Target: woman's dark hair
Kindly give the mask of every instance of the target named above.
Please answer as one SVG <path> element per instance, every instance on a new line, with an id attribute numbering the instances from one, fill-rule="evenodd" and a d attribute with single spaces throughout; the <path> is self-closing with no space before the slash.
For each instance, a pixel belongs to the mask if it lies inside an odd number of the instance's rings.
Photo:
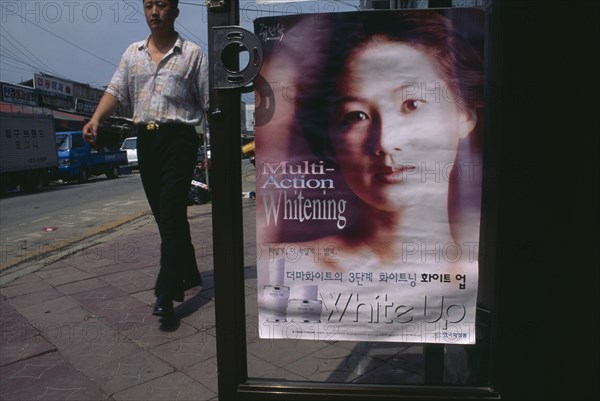
<path id="1" fill-rule="evenodd" d="M 311 149 L 319 157 L 326 158 L 327 150 L 332 151 L 328 130 L 329 111 L 337 96 L 340 87 L 343 70 L 348 58 L 357 47 L 374 37 L 406 43 L 424 51 L 433 58 L 441 76 L 452 91 L 453 99 L 458 102 L 460 107 L 469 112 L 476 113 L 483 107 L 483 62 L 482 57 L 463 36 L 456 31 L 451 20 L 436 11 L 420 10 L 411 11 L 327 14 L 324 18 L 332 19 L 326 25 L 330 27 L 328 43 L 322 48 L 326 61 L 312 71 L 305 71 L 298 87 L 298 96 L 296 106 L 296 116 Z"/>

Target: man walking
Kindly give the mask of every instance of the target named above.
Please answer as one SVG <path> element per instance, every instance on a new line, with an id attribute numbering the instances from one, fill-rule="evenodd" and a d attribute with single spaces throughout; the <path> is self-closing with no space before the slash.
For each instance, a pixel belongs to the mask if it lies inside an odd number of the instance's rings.
<path id="1" fill-rule="evenodd" d="M 199 139 L 194 127 L 199 124 L 208 108 L 208 58 L 199 46 L 181 38 L 174 28 L 175 21 L 179 14 L 178 0 L 144 0 L 143 4 L 146 21 L 150 29 L 150 35 L 146 40 L 134 43 L 127 48 L 113 77 L 93 116 L 83 129 L 86 141 L 94 141 L 100 122 L 114 113 L 119 102 L 133 105 L 133 121 L 136 125 L 140 174 L 146 195 L 159 229 L 161 240 L 160 268 L 155 287 L 156 302 L 152 314 L 167 317 L 174 315 L 173 301 L 183 302 L 185 290 L 201 285 L 201 277 L 198 270 L 187 217 L 187 195 L 196 161 Z"/>

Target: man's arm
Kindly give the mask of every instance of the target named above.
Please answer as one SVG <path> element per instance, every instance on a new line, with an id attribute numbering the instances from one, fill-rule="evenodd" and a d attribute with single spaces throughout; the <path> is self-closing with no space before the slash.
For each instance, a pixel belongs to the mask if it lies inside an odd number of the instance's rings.
<path id="1" fill-rule="evenodd" d="M 118 105 L 118 101 L 116 97 L 109 93 L 105 92 L 89 122 L 83 127 L 83 135 L 85 140 L 89 143 L 94 142 L 97 134 L 97 129 L 102 121 L 114 113 Z"/>

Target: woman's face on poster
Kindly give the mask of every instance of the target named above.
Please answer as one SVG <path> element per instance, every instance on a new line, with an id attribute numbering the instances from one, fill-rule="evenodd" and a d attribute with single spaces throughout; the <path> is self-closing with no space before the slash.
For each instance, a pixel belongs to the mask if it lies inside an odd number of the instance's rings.
<path id="1" fill-rule="evenodd" d="M 475 123 L 466 112 L 462 111 L 454 91 L 447 84 L 434 63 L 434 59 L 423 50 L 405 43 L 380 38 L 371 41 L 354 50 L 346 62 L 339 88 L 339 99 L 334 106 L 330 123 L 334 152 L 341 171 L 350 188 L 364 201 L 374 207 L 388 211 L 406 210 L 422 202 L 424 196 L 447 196 L 450 171 L 455 160 L 459 139 L 467 135 L 473 128 Z"/>

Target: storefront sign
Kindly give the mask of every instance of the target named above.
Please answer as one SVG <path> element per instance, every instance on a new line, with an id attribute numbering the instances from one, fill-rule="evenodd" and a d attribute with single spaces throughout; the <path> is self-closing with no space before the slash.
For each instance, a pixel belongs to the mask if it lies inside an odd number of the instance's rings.
<path id="1" fill-rule="evenodd" d="M 474 344 L 475 340 L 475 317 L 479 269 L 479 231 L 482 165 L 480 148 L 483 122 L 483 77 L 482 48 L 483 12 L 466 8 L 448 13 L 430 10 L 343 13 L 260 18 L 255 21 L 255 33 L 262 41 L 265 60 L 260 75 L 255 81 L 256 111 L 257 225 L 259 330 L 261 338 Z"/>
<path id="2" fill-rule="evenodd" d="M 34 74 L 34 88 L 41 90 L 48 93 L 57 94 L 67 96 L 73 96 L 73 84 L 70 82 L 64 81 L 54 77 L 41 75 L 39 74 Z"/>
<path id="3" fill-rule="evenodd" d="M 25 87 L 3 83 L 2 84 L 2 100 L 6 102 L 35 106 L 37 105 L 37 98 L 33 89 Z"/>
<path id="4" fill-rule="evenodd" d="M 90 114 L 90 115 L 94 113 L 98 104 L 98 103 L 93 101 L 81 99 L 77 98 L 79 99 L 76 99 L 75 106 L 76 112 L 86 114 Z"/>

